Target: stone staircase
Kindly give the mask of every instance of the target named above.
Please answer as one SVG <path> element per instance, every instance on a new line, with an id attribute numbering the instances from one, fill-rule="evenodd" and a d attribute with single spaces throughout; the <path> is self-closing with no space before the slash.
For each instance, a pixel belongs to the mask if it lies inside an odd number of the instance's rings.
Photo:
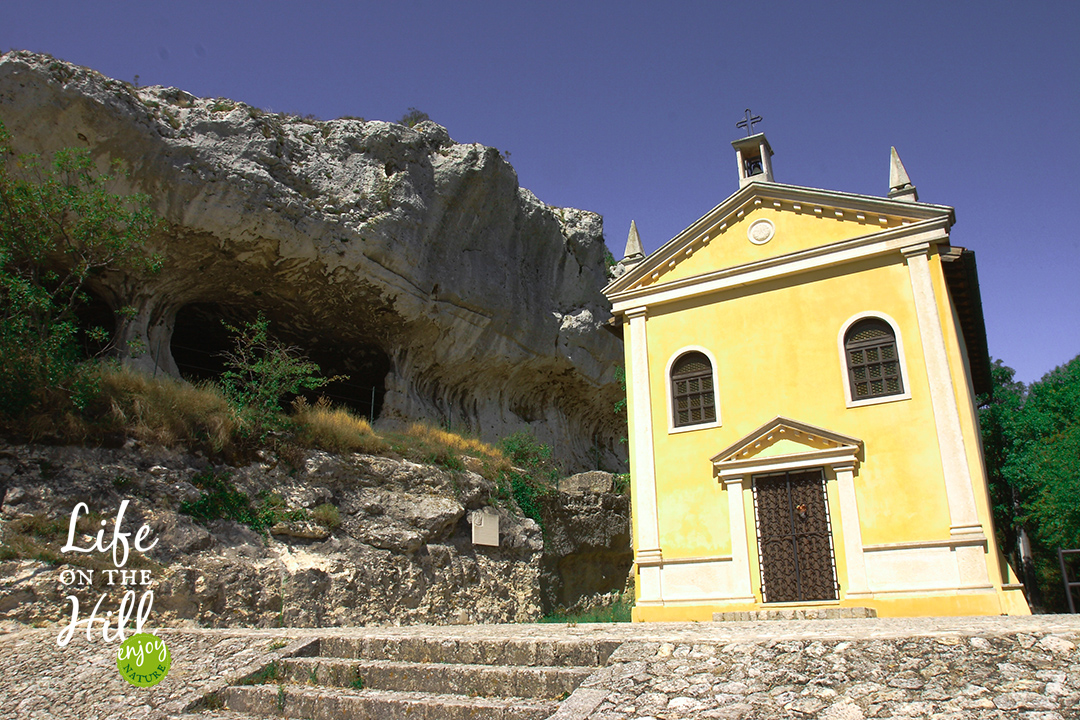
<path id="1" fill-rule="evenodd" d="M 192 718 L 241 720 L 247 718 L 292 718 L 296 720 L 459 720 L 481 718 L 488 720 L 545 720 L 591 674 L 604 665 L 620 643 L 615 641 L 531 639 L 473 639 L 402 637 L 326 637 L 312 641 L 292 656 L 282 658 L 215 694 L 202 714 L 187 716 Z"/>

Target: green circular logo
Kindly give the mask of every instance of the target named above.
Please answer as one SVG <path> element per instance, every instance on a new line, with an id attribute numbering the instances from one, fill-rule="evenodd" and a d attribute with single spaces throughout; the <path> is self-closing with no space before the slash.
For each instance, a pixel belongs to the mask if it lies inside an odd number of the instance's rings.
<path id="1" fill-rule="evenodd" d="M 117 665 L 120 675 L 132 685 L 143 687 L 150 687 L 161 681 L 167 674 L 171 665 L 171 657 L 164 641 L 149 633 L 140 633 L 130 637 L 121 644 L 117 652 Z"/>

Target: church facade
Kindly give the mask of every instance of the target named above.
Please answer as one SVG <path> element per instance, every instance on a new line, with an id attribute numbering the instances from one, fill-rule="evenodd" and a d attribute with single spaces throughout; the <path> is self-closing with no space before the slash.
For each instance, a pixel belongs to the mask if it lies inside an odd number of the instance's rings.
<path id="1" fill-rule="evenodd" d="M 990 368 L 973 252 L 950 244 L 953 208 L 920 202 L 894 149 L 888 198 L 780 184 L 773 180 L 771 147 L 761 133 L 734 142 L 740 189 L 655 252 L 645 257 L 633 225 L 621 274 L 605 290 L 624 338 L 627 382 L 637 621 L 711 620 L 714 613 L 793 608 L 867 607 L 882 616 L 1029 614 L 1021 587 L 995 544 L 974 393 L 990 390 Z"/>

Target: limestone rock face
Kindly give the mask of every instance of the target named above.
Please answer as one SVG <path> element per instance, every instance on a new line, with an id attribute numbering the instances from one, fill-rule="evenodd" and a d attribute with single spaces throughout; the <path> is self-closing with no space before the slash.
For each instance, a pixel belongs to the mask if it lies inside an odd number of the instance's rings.
<path id="1" fill-rule="evenodd" d="M 473 546 L 467 512 L 490 505 L 493 483 L 469 471 L 452 474 L 436 467 L 364 455 L 340 456 L 312 453 L 299 471 L 268 460 L 239 468 L 213 467 L 205 459 L 152 447 L 101 449 L 18 446 L 0 456 L 8 458 L 0 524 L 6 547 L 17 547 L 33 529 L 15 530 L 32 518 L 39 528 L 55 523 L 65 536 L 71 511 L 81 501 L 106 522 L 106 547 L 122 500 L 129 501 L 121 528 L 132 536 L 146 523 L 154 546 L 145 556 L 133 550 L 125 569 L 149 570 L 151 585 L 109 585 L 103 571 L 114 567 L 110 554 L 61 553 L 62 539 L 48 540 L 47 549 L 62 562 L 53 565 L 21 557 L 0 560 L 0 619 L 28 622 L 70 621 L 69 593 L 80 599 L 80 617 L 85 618 L 103 593 L 107 595 L 98 616 L 115 610 L 126 590 L 154 592 L 152 625 L 195 623 L 204 626 L 319 626 L 531 621 L 540 617 L 543 538 L 539 526 L 516 510 L 500 505 L 500 547 Z M 233 519 L 198 521 L 178 510 L 204 494 L 191 482 L 207 472 L 228 476 L 228 483 L 257 505 L 272 497 L 292 516 L 262 534 Z M 61 577 L 90 560 L 97 563 L 92 585 L 63 583 Z M 331 527 L 311 521 L 324 504 L 337 508 L 340 523 Z M 76 544 L 91 546 L 91 536 L 79 536 Z"/>
<path id="2" fill-rule="evenodd" d="M 541 499 L 541 510 L 546 544 L 541 569 L 542 605 L 546 614 L 561 608 L 583 610 L 604 595 L 609 601 L 625 589 L 633 562 L 630 529 L 630 496 L 579 488 L 575 490 L 553 493 Z M 595 483 L 597 473 L 589 473 Z M 608 488 L 612 480 L 608 477 Z"/>
<path id="3" fill-rule="evenodd" d="M 135 317 L 117 319 L 116 339 L 130 365 L 175 375 L 212 357 L 221 319 L 251 318 L 261 310 L 283 338 L 310 351 L 317 361 L 351 377 L 360 397 L 371 391 L 371 412 L 384 427 L 420 419 L 448 423 L 491 439 L 529 428 L 570 468 L 594 466 L 598 455 L 610 470 L 626 467 L 618 438 L 625 433 L 611 408 L 621 395 L 612 371 L 621 361 L 621 342 L 599 328 L 611 315 L 601 289 L 606 281 L 601 217 L 590 212 L 547 206 L 518 184 L 516 173 L 495 148 L 453 142 L 445 129 L 428 120 L 413 127 L 356 119 L 324 121 L 267 113 L 231 100 L 198 98 L 175 88 L 133 86 L 46 56 L 14 51 L 0 57 L 0 117 L 14 137 L 15 151 L 49 153 L 64 147 L 86 147 L 103 167 L 119 159 L 130 175 L 118 192 L 147 192 L 167 225 L 154 242 L 165 257 L 165 270 L 152 277 L 102 277 L 92 290 L 108 308 L 135 307 Z"/>

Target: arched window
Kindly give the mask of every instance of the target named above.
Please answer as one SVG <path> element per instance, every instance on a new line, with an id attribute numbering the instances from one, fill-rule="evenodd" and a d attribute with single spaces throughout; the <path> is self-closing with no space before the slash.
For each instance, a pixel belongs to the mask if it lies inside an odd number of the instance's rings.
<path id="1" fill-rule="evenodd" d="M 672 400 L 674 415 L 674 427 L 678 427 L 715 422 L 717 418 L 713 382 L 712 365 L 707 356 L 701 352 L 693 351 L 680 356 L 672 366 L 671 373 Z"/>
<path id="2" fill-rule="evenodd" d="M 879 318 L 867 318 L 852 325 L 845 335 L 844 344 L 851 390 L 851 400 L 856 401 L 878 397 L 902 394 L 904 390 L 895 334 L 890 324 Z"/>

